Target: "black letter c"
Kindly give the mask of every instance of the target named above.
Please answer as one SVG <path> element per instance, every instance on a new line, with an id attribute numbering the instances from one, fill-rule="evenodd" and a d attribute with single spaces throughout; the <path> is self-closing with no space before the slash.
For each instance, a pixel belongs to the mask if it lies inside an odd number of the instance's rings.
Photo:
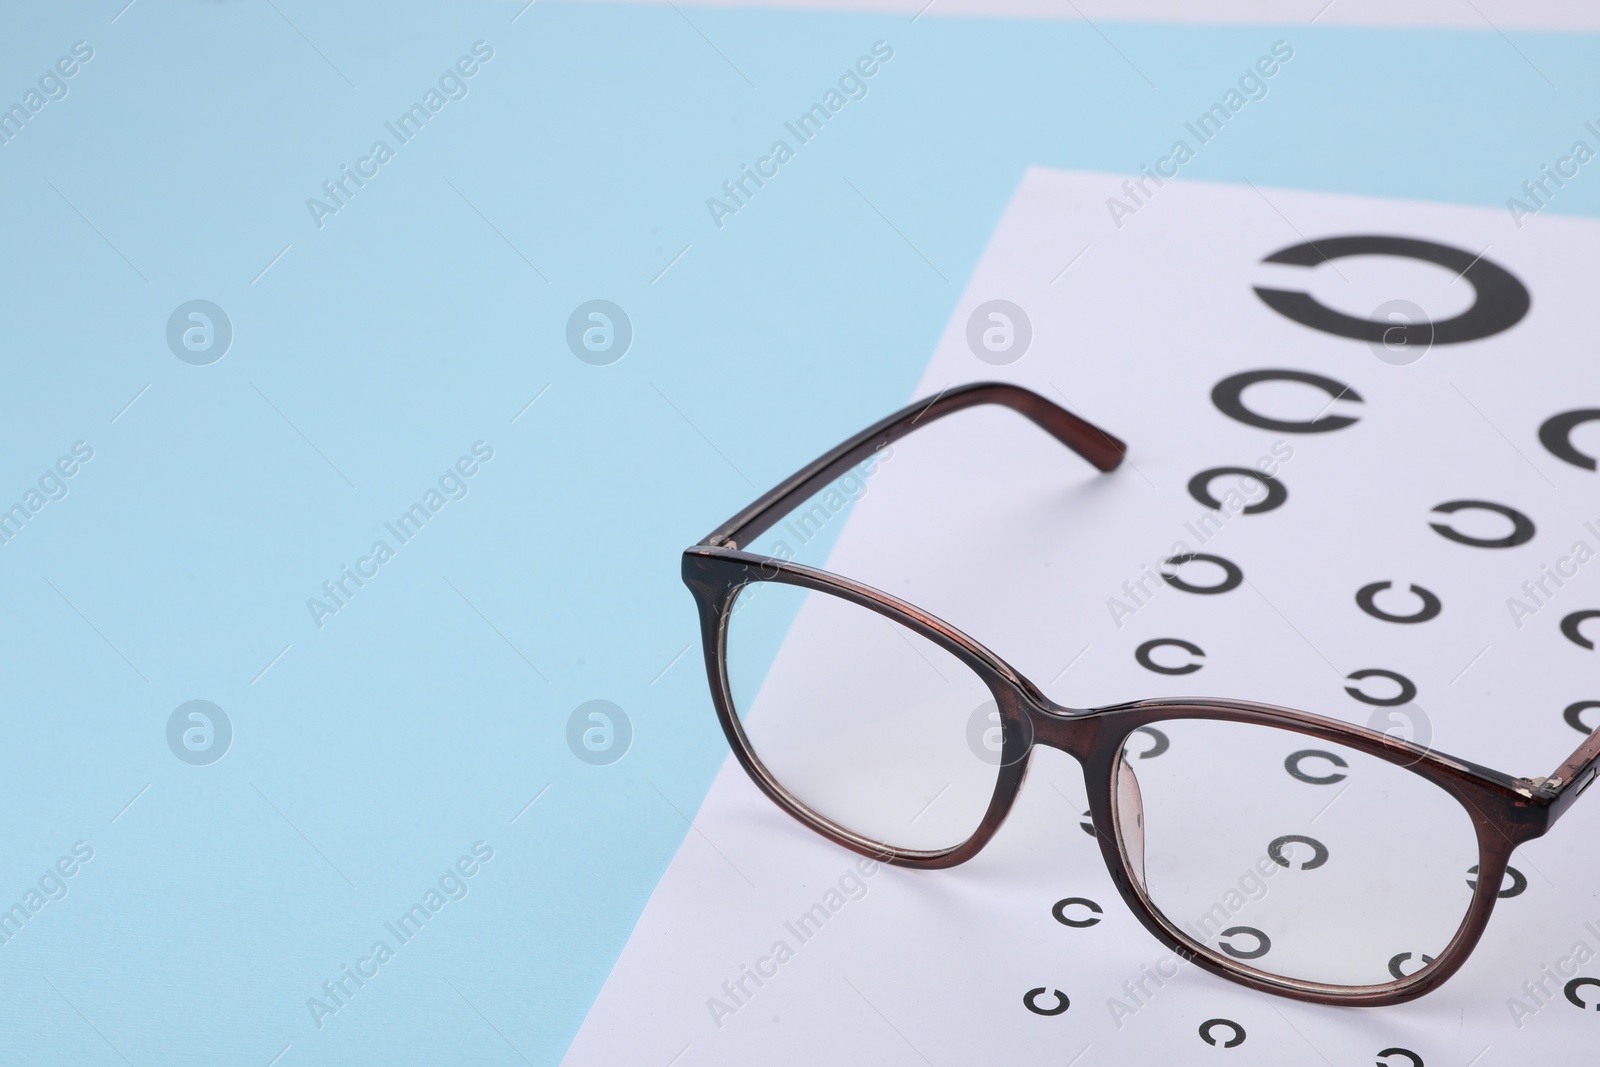
<path id="1" fill-rule="evenodd" d="M 1438 597 L 1426 588 L 1414 584 L 1410 585 L 1410 591 L 1422 601 L 1422 606 L 1416 613 L 1409 615 L 1397 615 L 1386 612 L 1376 606 L 1375 601 L 1376 594 L 1391 587 L 1394 583 L 1387 581 L 1379 581 L 1365 586 L 1356 593 L 1356 600 L 1361 610 L 1375 618 L 1388 622 L 1408 624 L 1427 622 L 1440 614 L 1442 605 Z"/>
<path id="2" fill-rule="evenodd" d="M 1347 676 L 1347 680 L 1359 682 L 1369 677 L 1382 677 L 1396 682 L 1400 690 L 1395 696 L 1381 698 L 1368 695 L 1356 686 L 1346 686 L 1345 690 L 1353 698 L 1363 703 L 1382 707 L 1406 705 L 1416 698 L 1418 690 L 1414 683 L 1400 673 L 1379 668 L 1369 668 L 1353 672 Z"/>
<path id="3" fill-rule="evenodd" d="M 1304 844 L 1314 850 L 1311 858 L 1301 863 L 1300 870 L 1307 871 L 1322 867 L 1327 861 L 1330 854 L 1328 848 L 1316 839 L 1303 835 L 1282 835 L 1269 843 L 1267 850 L 1268 857 L 1281 867 L 1293 869 L 1292 861 L 1284 853 L 1285 846 L 1294 843 Z"/>
<path id="4" fill-rule="evenodd" d="M 1199 1028 L 1199 1037 L 1209 1045 L 1214 1046 L 1218 1044 L 1217 1040 L 1212 1034 L 1213 1029 L 1220 1027 L 1227 1027 L 1233 1031 L 1233 1035 L 1229 1040 L 1222 1042 L 1222 1047 L 1231 1048 L 1243 1043 L 1246 1036 L 1244 1028 L 1236 1022 L 1226 1019 L 1217 1018 L 1204 1021 Z"/>
<path id="5" fill-rule="evenodd" d="M 1431 528 L 1448 539 L 1464 545 L 1485 548 L 1506 548 L 1518 546 L 1532 540 L 1535 535 L 1535 524 L 1527 516 L 1513 508 L 1484 501 L 1468 500 L 1458 500 L 1442 504 L 1433 509 L 1434 513 L 1451 514 L 1461 510 L 1484 510 L 1499 514 L 1510 520 L 1513 525 L 1512 532 L 1501 538 L 1482 538 L 1472 537 L 1461 533 L 1445 523 L 1430 523 Z"/>
<path id="6" fill-rule="evenodd" d="M 1435 323 L 1399 324 L 1350 316 L 1321 304 L 1307 292 L 1255 287 L 1256 295 L 1277 312 L 1302 325 L 1337 336 L 1383 344 L 1387 333 L 1404 330 L 1404 345 L 1454 344 L 1487 338 L 1513 327 L 1526 315 L 1532 303 L 1528 289 L 1514 275 L 1496 263 L 1461 249 L 1425 240 L 1381 235 L 1359 235 L 1324 239 L 1292 246 L 1265 258 L 1263 262 L 1311 268 L 1329 260 L 1358 255 L 1382 255 L 1419 260 L 1451 270 L 1474 287 L 1475 302 L 1460 315 Z"/>
<path id="7" fill-rule="evenodd" d="M 1506 866 L 1506 874 L 1511 878 L 1511 885 L 1498 891 L 1496 896 L 1501 899 L 1518 896 L 1528 888 L 1528 880 L 1520 871 L 1513 867 Z M 1473 891 L 1477 891 L 1478 883 L 1477 878 L 1467 878 L 1466 883 Z M 1481 866 L 1476 864 L 1469 868 L 1467 873 L 1471 875 L 1478 875 Z"/>
<path id="8" fill-rule="evenodd" d="M 1201 669 L 1202 663 L 1194 662 L 1173 667 L 1162 666 L 1153 661 L 1151 654 L 1155 648 L 1166 646 L 1180 647 L 1195 657 L 1204 659 L 1205 654 L 1201 648 L 1190 642 L 1175 638 L 1156 638 L 1141 644 L 1135 651 L 1135 659 L 1147 669 L 1157 673 L 1172 675 L 1183 675 L 1192 673 Z"/>
<path id="9" fill-rule="evenodd" d="M 1204 506 L 1212 510 L 1221 510 L 1224 504 L 1211 493 L 1210 483 L 1213 479 L 1227 475 L 1231 475 L 1255 481 L 1263 487 L 1266 494 L 1265 499 L 1243 506 L 1240 514 L 1256 514 L 1273 510 L 1282 505 L 1288 499 L 1287 487 L 1274 476 L 1259 469 L 1235 466 L 1211 468 L 1200 472 L 1191 478 L 1188 484 L 1188 491 L 1193 498 Z"/>
<path id="10" fill-rule="evenodd" d="M 1101 920 L 1102 908 L 1095 902 L 1086 898 L 1072 897 L 1058 901 L 1052 908 L 1052 914 L 1057 921 L 1067 926 L 1077 928 L 1086 928 L 1098 924 Z M 1071 919 L 1065 913 L 1065 908 L 1075 905 L 1081 905 L 1093 914 L 1083 919 Z"/>
<path id="11" fill-rule="evenodd" d="M 1308 421 L 1287 421 L 1260 414 L 1245 406 L 1242 398 L 1244 390 L 1252 385 L 1269 381 L 1291 381 L 1313 386 L 1325 392 L 1331 401 L 1344 400 L 1363 402 L 1362 397 L 1350 386 L 1317 374 L 1289 369 L 1273 369 L 1245 372 L 1225 378 L 1213 388 L 1212 399 L 1215 406 L 1224 414 L 1246 425 L 1286 433 L 1321 433 L 1342 429 L 1359 421 L 1356 417 L 1325 414 Z"/>
<path id="12" fill-rule="evenodd" d="M 1581 720 L 1581 714 L 1590 708 L 1600 707 L 1600 701 L 1580 701 L 1570 705 L 1564 710 L 1563 717 L 1566 723 L 1582 734 L 1586 736 L 1594 731 Z"/>
<path id="13" fill-rule="evenodd" d="M 1571 613 L 1562 620 L 1560 626 L 1562 633 L 1574 643 L 1588 650 L 1595 650 L 1595 642 L 1583 635 L 1579 628 L 1583 622 L 1591 618 L 1600 617 L 1600 610 L 1590 609 Z"/>
<path id="14" fill-rule="evenodd" d="M 1563 989 L 1565 996 L 1571 1003 L 1580 1008 L 1590 1007 L 1577 994 L 1578 989 L 1584 986 L 1595 986 L 1600 987 L 1600 979 L 1589 977 L 1577 977 L 1566 983 Z M 1600 1010 L 1600 1000 L 1593 1006 L 1596 1010 Z"/>
<path id="15" fill-rule="evenodd" d="M 1238 959 L 1255 959 L 1265 955 L 1271 948 L 1271 941 L 1265 933 L 1255 928 L 1243 926 L 1235 926 L 1222 931 L 1220 936 L 1224 938 L 1243 935 L 1255 938 L 1257 943 L 1253 948 L 1239 948 L 1230 942 L 1219 941 L 1219 947 L 1227 954 Z"/>
<path id="16" fill-rule="evenodd" d="M 1322 775 L 1310 774 L 1299 765 L 1303 760 L 1315 758 L 1325 760 L 1334 767 L 1349 768 L 1346 760 L 1334 753 L 1320 750 L 1309 749 L 1293 752 L 1285 761 L 1285 769 L 1293 778 L 1311 784 L 1326 785 L 1345 780 L 1348 776 L 1337 771 L 1331 771 Z"/>
<path id="17" fill-rule="evenodd" d="M 1202 553 L 1188 552 L 1167 558 L 1163 565 L 1178 568 L 1187 563 L 1194 562 L 1209 563 L 1221 568 L 1225 574 L 1222 581 L 1214 585 L 1202 586 L 1189 583 L 1174 573 L 1161 572 L 1162 579 L 1176 589 L 1193 594 L 1208 595 L 1226 593 L 1240 586 L 1244 580 L 1242 570 L 1230 561 L 1218 556 Z"/>
<path id="18" fill-rule="evenodd" d="M 1070 999 L 1058 989 L 1048 991 L 1053 993 L 1057 1000 L 1057 1004 L 1052 1007 L 1041 1007 L 1037 1002 L 1038 998 L 1047 992 L 1047 987 L 1037 987 L 1027 992 L 1023 998 L 1023 1003 L 1029 1011 L 1042 1016 L 1055 1016 L 1064 1013 L 1070 1006 Z"/>
<path id="19" fill-rule="evenodd" d="M 1396 980 L 1402 980 L 1410 976 L 1402 970 L 1402 965 L 1413 958 L 1410 952 L 1403 952 L 1395 955 L 1388 961 L 1388 970 Z M 1434 957 L 1424 953 L 1420 955 L 1420 960 L 1424 968 L 1434 962 Z"/>
<path id="20" fill-rule="evenodd" d="M 1597 468 L 1596 459 L 1581 452 L 1572 444 L 1570 437 L 1572 430 L 1581 423 L 1600 419 L 1600 409 L 1581 409 L 1554 415 L 1541 425 L 1538 435 L 1542 445 L 1553 455 L 1566 462 L 1591 471 Z"/>

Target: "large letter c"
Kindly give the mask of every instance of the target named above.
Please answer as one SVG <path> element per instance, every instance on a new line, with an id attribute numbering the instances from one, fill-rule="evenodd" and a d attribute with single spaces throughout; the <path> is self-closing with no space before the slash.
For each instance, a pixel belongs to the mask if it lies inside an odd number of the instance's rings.
<path id="1" fill-rule="evenodd" d="M 1486 338 L 1513 327 L 1526 315 L 1532 303 L 1528 289 L 1511 272 L 1478 254 L 1432 241 L 1384 235 L 1359 235 L 1324 239 L 1292 246 L 1266 257 L 1262 262 L 1307 267 L 1347 256 L 1378 255 L 1413 259 L 1441 266 L 1467 281 L 1475 289 L 1475 302 L 1458 316 L 1438 322 L 1424 322 L 1405 325 L 1351 316 L 1329 308 L 1304 291 L 1257 287 L 1253 290 L 1269 307 L 1302 325 L 1337 336 L 1381 344 L 1396 328 L 1405 331 L 1403 343 L 1416 345 L 1461 343 Z"/>

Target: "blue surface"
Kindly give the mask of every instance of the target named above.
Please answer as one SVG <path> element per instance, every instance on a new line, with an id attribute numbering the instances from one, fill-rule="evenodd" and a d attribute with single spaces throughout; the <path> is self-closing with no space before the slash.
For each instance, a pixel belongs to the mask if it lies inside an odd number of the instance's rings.
<path id="1" fill-rule="evenodd" d="M 1600 78 L 1593 38 L 1522 34 L 1044 24 L 642 7 L 464 5 L 169 4 L 113 1 L 15 12 L 0 45 L 0 99 L 16 100 L 81 39 L 95 54 L 0 152 L 7 249 L 0 271 L 7 351 L 0 401 L 0 507 L 10 506 L 80 440 L 94 455 L 0 552 L 6 683 L 0 909 L 23 899 L 80 840 L 94 851 L 0 949 L 0 1061 L 82 1064 L 556 1062 L 570 1041 L 725 754 L 704 689 L 677 553 L 769 485 L 843 436 L 906 401 L 1025 165 L 1128 171 L 1155 158 L 1277 38 L 1297 55 L 1184 176 L 1499 206 L 1585 132 Z M 704 205 L 879 39 L 895 50 L 868 87 L 719 230 Z M 494 57 L 320 229 L 306 205 L 480 39 Z M 480 440 L 494 457 L 320 629 L 306 606 Z M 581 763 L 566 744 L 567 716 L 589 699 L 614 700 L 632 719 L 632 750 L 608 767 Z M 620 363 L 592 367 L 566 349 L 568 313 L 597 297 L 626 308 L 635 337 Z M 191 299 L 214 300 L 233 322 L 232 348 L 209 367 L 180 362 L 164 339 L 169 314 Z M 166 744 L 167 717 L 190 699 L 215 701 L 233 723 L 231 750 L 207 767 L 180 762 Z M 494 852 L 406 944 L 386 929 L 482 841 Z M 394 955 L 318 1025 L 307 1003 L 381 940 Z M 1600 177 L 1584 170 L 1552 210 L 1600 215 Z"/>

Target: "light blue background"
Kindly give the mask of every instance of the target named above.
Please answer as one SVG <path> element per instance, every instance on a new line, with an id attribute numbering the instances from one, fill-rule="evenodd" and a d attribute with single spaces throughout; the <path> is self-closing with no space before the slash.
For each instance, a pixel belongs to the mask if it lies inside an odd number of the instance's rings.
<path id="1" fill-rule="evenodd" d="M 1191 177 L 1500 206 L 1600 116 L 1595 40 L 1523 33 L 1394 31 L 1085 24 L 615 7 L 481 4 L 166 3 L 113 1 L 15 9 L 0 43 L 0 102 L 10 103 L 79 39 L 96 55 L 0 154 L 5 381 L 0 393 L 0 504 L 9 505 L 80 438 L 96 456 L 0 554 L 5 654 L 0 907 L 9 906 L 80 839 L 96 856 L 0 953 L 0 1060 L 9 1063 L 553 1063 L 569 1043 L 726 752 L 707 698 L 678 552 L 821 449 L 906 401 L 1025 165 L 1128 171 L 1154 159 L 1278 37 L 1297 57 L 1184 173 Z M 704 204 L 879 38 L 896 54 L 854 101 L 721 231 Z M 480 38 L 496 51 L 469 87 L 319 231 L 304 204 Z M 496 457 L 341 613 L 315 628 L 306 602 L 480 438 Z M 469 888 L 319 1031 L 306 1003 L 480 838 L 496 850 Z M 633 749 L 613 766 L 583 765 L 565 747 L 566 716 L 595 697 L 616 701 L 633 718 Z M 221 304 L 236 330 L 231 352 L 209 368 L 180 363 L 163 340 L 170 311 L 195 297 Z M 194 697 L 216 701 L 233 719 L 233 749 L 213 766 L 186 766 L 165 747 L 166 717 Z M 589 367 L 564 347 L 568 312 L 595 297 L 627 308 L 636 338 L 621 363 Z M 1600 176 L 1586 170 L 1557 197 L 1555 211 L 1600 215 Z"/>

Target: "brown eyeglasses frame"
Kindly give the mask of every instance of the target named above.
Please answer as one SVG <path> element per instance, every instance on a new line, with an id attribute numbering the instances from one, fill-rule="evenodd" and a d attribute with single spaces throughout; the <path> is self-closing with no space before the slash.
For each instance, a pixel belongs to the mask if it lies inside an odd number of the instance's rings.
<path id="1" fill-rule="evenodd" d="M 1594 731 L 1552 775 L 1528 780 L 1445 755 L 1401 739 L 1334 719 L 1265 704 L 1212 698 L 1153 699 L 1089 709 L 1060 706 L 992 651 L 937 617 L 872 587 L 830 572 L 740 550 L 801 503 L 890 443 L 944 416 L 979 405 L 1002 405 L 1026 417 L 1105 474 L 1118 468 L 1127 449 L 1121 441 L 1036 393 L 1015 385 L 987 382 L 948 389 L 929 401 L 916 402 L 845 441 L 768 492 L 683 554 L 682 575 L 697 604 L 711 694 L 726 738 L 746 773 L 767 796 L 804 825 L 847 848 L 893 865 L 928 869 L 951 867 L 973 858 L 999 830 L 1023 784 L 1034 745 L 1045 745 L 1073 755 L 1083 769 L 1094 831 L 1110 875 L 1125 902 L 1150 932 L 1179 956 L 1215 974 L 1265 992 L 1323 1004 L 1378 1006 L 1408 1001 L 1436 989 L 1463 964 L 1485 930 L 1512 853 L 1519 844 L 1543 835 L 1600 771 L 1600 730 Z M 1407 768 L 1445 790 L 1461 803 L 1475 825 L 1481 857 L 1472 902 L 1452 941 L 1429 964 L 1412 974 L 1380 986 L 1335 986 L 1274 976 L 1214 951 L 1182 932 L 1157 911 L 1128 869 L 1117 828 L 1115 775 L 1128 735 L 1146 725 L 1184 718 L 1220 719 L 1275 727 L 1330 741 Z M 883 615 L 930 640 L 969 666 L 991 690 L 1001 718 L 1002 748 L 994 793 L 978 829 L 963 843 L 937 852 L 896 849 L 853 832 L 807 807 L 767 770 L 743 730 L 730 691 L 726 655 L 728 621 L 740 590 L 753 582 L 777 582 L 826 593 Z"/>

